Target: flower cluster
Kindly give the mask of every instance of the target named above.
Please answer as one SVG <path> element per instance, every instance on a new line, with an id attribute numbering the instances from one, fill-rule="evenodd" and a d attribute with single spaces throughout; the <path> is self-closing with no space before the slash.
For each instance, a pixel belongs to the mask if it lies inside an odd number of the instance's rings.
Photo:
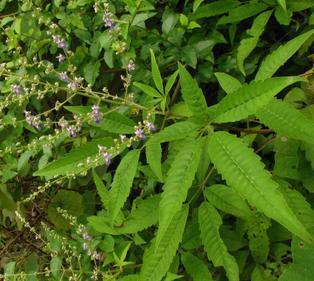
<path id="1" fill-rule="evenodd" d="M 74 115 L 74 118 L 76 122 L 77 123 L 73 125 L 69 125 L 69 122 L 62 117 L 59 121 L 58 124 L 62 131 L 67 131 L 70 137 L 75 138 L 77 137 L 78 133 L 81 129 L 81 125 L 82 121 L 77 115 Z"/>
<path id="2" fill-rule="evenodd" d="M 108 3 L 104 3 L 104 10 L 103 21 L 105 25 L 105 27 L 109 28 L 110 32 L 111 31 L 114 29 L 115 25 L 113 15 L 110 11 L 109 9 L 109 5 Z"/>
<path id="3" fill-rule="evenodd" d="M 99 154 L 101 154 L 104 160 L 107 167 L 111 164 L 112 159 L 113 155 L 110 153 L 109 153 L 107 148 L 103 146 L 99 145 L 98 144 Z"/>
<path id="4" fill-rule="evenodd" d="M 41 126 L 40 128 L 40 118 L 37 116 L 32 116 L 30 111 L 26 111 L 25 109 L 24 113 L 25 117 L 25 121 L 31 126 L 39 130 L 40 130 Z"/>
<path id="5" fill-rule="evenodd" d="M 77 229 L 77 234 L 78 234 L 82 237 L 84 241 L 82 247 L 83 250 L 87 252 L 87 255 L 91 257 L 92 260 L 101 260 L 101 254 L 97 252 L 98 251 L 92 249 L 91 243 L 92 237 L 87 231 L 86 227 L 84 225 L 80 224 Z"/>
<path id="6" fill-rule="evenodd" d="M 62 39 L 60 35 L 52 35 L 53 42 L 56 43 L 59 48 L 63 49 L 67 49 L 67 45 L 64 39 Z"/>
<path id="7" fill-rule="evenodd" d="M 20 85 L 14 84 L 11 86 L 11 90 L 18 96 L 22 94 L 23 93 L 23 89 Z"/>
<path id="8" fill-rule="evenodd" d="M 127 69 L 129 72 L 134 71 L 136 66 L 135 65 L 134 61 L 132 60 L 131 60 L 128 62 Z"/>
<path id="9" fill-rule="evenodd" d="M 92 108 L 91 116 L 96 123 L 97 124 L 99 124 L 101 120 L 101 116 L 100 107 L 97 105 L 93 105 Z"/>

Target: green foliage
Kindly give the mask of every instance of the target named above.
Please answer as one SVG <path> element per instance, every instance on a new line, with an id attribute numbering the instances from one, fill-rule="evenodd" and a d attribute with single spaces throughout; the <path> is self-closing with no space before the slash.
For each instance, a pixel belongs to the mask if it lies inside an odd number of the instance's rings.
<path id="1" fill-rule="evenodd" d="M 190 1 L 116 0 L 26 1 L 0 0 L 0 237 L 0 280 L 57 281 L 111 280 L 116 281 L 165 281 L 178 280 L 211 281 L 311 281 L 313 277 L 314 201 L 314 87 L 313 42 L 314 0 L 198 0 Z"/>

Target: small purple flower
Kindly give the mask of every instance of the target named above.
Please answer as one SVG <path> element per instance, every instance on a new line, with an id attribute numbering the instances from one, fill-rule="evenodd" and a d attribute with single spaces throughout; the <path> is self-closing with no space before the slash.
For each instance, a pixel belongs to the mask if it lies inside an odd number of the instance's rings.
<path id="1" fill-rule="evenodd" d="M 63 72 L 59 73 L 59 78 L 64 81 L 67 82 L 69 80 L 68 76 L 66 72 Z"/>
<path id="2" fill-rule="evenodd" d="M 145 140 L 145 138 L 144 131 L 141 129 L 137 129 L 136 131 L 135 129 L 135 133 L 136 137 L 140 139 L 141 140 Z"/>
<path id="3" fill-rule="evenodd" d="M 76 90 L 76 86 L 77 86 L 75 82 L 72 82 L 68 83 L 67 87 L 72 90 Z"/>
<path id="4" fill-rule="evenodd" d="M 77 132 L 75 127 L 73 126 L 71 126 L 67 128 L 67 130 L 69 134 L 72 138 L 76 138 L 77 136 Z"/>
<path id="5" fill-rule="evenodd" d="M 134 71 L 135 69 L 135 62 L 134 64 L 133 60 L 130 60 L 127 66 L 128 71 Z"/>
<path id="6" fill-rule="evenodd" d="M 90 241 L 92 238 L 92 236 L 86 233 L 83 234 L 83 239 L 87 241 Z"/>
<path id="7" fill-rule="evenodd" d="M 57 44 L 59 48 L 63 49 L 67 49 L 67 45 L 65 41 L 58 35 L 52 35 L 53 41 L 53 42 Z"/>
<path id="8" fill-rule="evenodd" d="M 107 11 L 104 13 L 103 20 L 103 21 L 106 27 L 107 27 L 111 30 L 113 30 L 115 26 L 113 18 L 113 14 L 111 12 Z"/>
<path id="9" fill-rule="evenodd" d="M 103 155 L 105 162 L 105 163 L 107 167 L 111 164 L 112 156 L 112 155 L 107 152 L 106 151 Z"/>
<path id="10" fill-rule="evenodd" d="M 18 96 L 22 94 L 23 92 L 23 90 L 21 86 L 16 84 L 14 84 L 11 86 L 11 90 Z"/>
<path id="11" fill-rule="evenodd" d="M 146 122 L 146 124 L 145 124 L 148 130 L 151 131 L 155 131 L 156 129 L 153 123 L 151 122 Z"/>
<path id="12" fill-rule="evenodd" d="M 25 120 L 27 123 L 29 125 L 39 130 L 40 130 L 40 120 L 38 116 L 32 116 L 30 111 L 24 111 Z"/>
<path id="13" fill-rule="evenodd" d="M 92 116 L 94 120 L 97 124 L 100 123 L 101 118 L 100 107 L 97 105 L 93 105 L 92 108 Z"/>
<path id="14" fill-rule="evenodd" d="M 59 63 L 63 63 L 65 59 L 65 56 L 60 53 L 56 58 L 58 59 Z"/>

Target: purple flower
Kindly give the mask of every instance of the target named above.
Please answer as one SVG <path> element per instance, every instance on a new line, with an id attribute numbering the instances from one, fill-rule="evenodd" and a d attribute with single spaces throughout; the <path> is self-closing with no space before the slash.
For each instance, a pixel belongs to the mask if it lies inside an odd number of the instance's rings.
<path id="1" fill-rule="evenodd" d="M 140 139 L 141 140 L 145 140 L 145 138 L 144 131 L 141 129 L 137 129 L 136 131 L 135 129 L 135 133 L 136 137 Z"/>
<path id="2" fill-rule="evenodd" d="M 63 63 L 65 59 L 65 56 L 61 54 L 59 54 L 56 58 L 58 59 L 59 63 Z"/>
<path id="3" fill-rule="evenodd" d="M 99 145 L 98 144 L 99 153 L 103 156 L 105 163 L 107 167 L 111 164 L 112 156 L 111 154 L 107 152 L 106 147 Z"/>
<path id="4" fill-rule="evenodd" d="M 103 20 L 103 21 L 106 27 L 107 27 L 111 30 L 113 30 L 115 26 L 113 18 L 113 14 L 111 12 L 107 11 L 104 13 Z"/>
<path id="5" fill-rule="evenodd" d="M 97 105 L 93 105 L 92 108 L 92 116 L 94 120 L 97 124 L 100 123 L 101 118 L 100 107 Z"/>
<path id="6" fill-rule="evenodd" d="M 67 87 L 72 90 L 75 90 L 77 85 L 76 84 L 75 82 L 72 82 L 68 83 Z"/>
<path id="7" fill-rule="evenodd" d="M 14 93 L 18 96 L 22 94 L 23 93 L 23 89 L 20 85 L 14 84 L 10 86 L 12 87 L 11 88 L 13 92 L 16 92 Z"/>
<path id="8" fill-rule="evenodd" d="M 53 42 L 57 44 L 59 48 L 63 49 L 67 49 L 67 45 L 65 41 L 58 35 L 52 35 Z"/>
<path id="9" fill-rule="evenodd" d="M 31 126 L 39 130 L 40 130 L 40 120 L 38 116 L 32 116 L 30 111 L 24 111 L 25 121 Z"/>
<path id="10" fill-rule="evenodd" d="M 59 73 L 59 78 L 62 80 L 67 82 L 69 80 L 68 76 L 66 72 L 63 72 Z"/>
<path id="11" fill-rule="evenodd" d="M 89 241 L 92 239 L 92 236 L 86 233 L 83 234 L 83 239 Z"/>
<path id="12" fill-rule="evenodd" d="M 135 62 L 134 64 L 133 60 L 130 60 L 127 66 L 128 71 L 132 71 L 135 70 Z"/>
<path id="13" fill-rule="evenodd" d="M 76 138 L 77 136 L 77 132 L 75 127 L 73 126 L 71 126 L 67 128 L 67 130 L 69 134 L 72 138 Z"/>
<path id="14" fill-rule="evenodd" d="M 156 129 L 153 123 L 151 122 L 146 122 L 146 124 L 145 124 L 148 130 L 151 131 L 155 131 Z"/>

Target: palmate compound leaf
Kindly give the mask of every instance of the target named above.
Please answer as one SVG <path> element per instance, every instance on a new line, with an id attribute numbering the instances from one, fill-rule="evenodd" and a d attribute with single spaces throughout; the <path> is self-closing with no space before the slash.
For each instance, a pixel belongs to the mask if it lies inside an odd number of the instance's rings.
<path id="1" fill-rule="evenodd" d="M 166 177 L 159 209 L 159 226 L 156 237 L 156 245 L 159 246 L 174 216 L 181 208 L 183 203 L 186 199 L 188 191 L 193 182 L 200 158 L 201 153 L 202 141 L 200 140 L 195 140 L 186 143 L 180 150 L 173 161 Z"/>
<path id="2" fill-rule="evenodd" d="M 109 197 L 110 199 L 108 209 L 111 219 L 111 223 L 113 223 L 119 212 L 123 206 L 129 194 L 137 169 L 140 152 L 140 150 L 131 150 L 127 155 L 123 157 L 117 169 L 113 180 L 111 189 L 109 191 Z"/>
<path id="3" fill-rule="evenodd" d="M 188 206 L 184 206 L 172 219 L 167 229 L 158 246 L 156 244 L 156 240 L 153 240 L 152 244 L 144 254 L 143 263 L 142 269 L 141 269 L 139 281 L 160 281 L 167 272 L 169 268 L 177 250 L 179 243 L 181 242 L 188 214 Z"/>
<path id="4" fill-rule="evenodd" d="M 88 218 L 90 225 L 96 230 L 101 233 L 105 233 L 113 235 L 131 234 L 136 233 L 145 229 L 157 223 L 158 222 L 159 208 L 160 199 L 161 199 L 160 195 L 155 195 L 143 200 L 141 199 L 136 202 L 136 207 L 133 207 L 130 214 L 124 222 L 122 226 L 116 227 L 112 227 L 108 222 L 105 217 L 101 216 L 92 216 Z"/>
<path id="5" fill-rule="evenodd" d="M 297 140 L 301 140 L 310 143 L 314 143 L 314 124 L 311 119 L 308 118 L 298 110 L 291 105 L 281 100 L 273 98 L 270 103 L 260 109 L 256 114 L 259 120 L 270 128 L 275 130 L 279 134 L 283 136 Z"/>
<path id="6" fill-rule="evenodd" d="M 219 229 L 222 224 L 222 220 L 219 214 L 215 208 L 211 204 L 207 202 L 203 202 L 199 208 L 198 217 L 201 236 L 202 241 L 209 260 L 211 260 L 216 267 L 223 266 L 226 272 L 229 281 L 239 281 L 239 270 L 238 265 L 234 257 L 228 253 L 227 248 L 220 236 Z"/>
<path id="7" fill-rule="evenodd" d="M 208 269 L 206 263 L 196 256 L 195 256 L 189 252 L 188 252 L 181 254 L 181 259 L 184 266 L 188 274 L 192 277 L 193 281 L 213 281 L 211 274 Z"/>
<path id="8" fill-rule="evenodd" d="M 226 181 L 229 186 L 234 188 L 240 195 L 248 201 L 250 205 L 256 207 L 258 211 L 262 212 L 267 216 L 275 220 L 284 226 L 290 231 L 306 241 L 312 242 L 312 238 L 301 222 L 297 218 L 278 189 L 278 184 L 272 180 L 270 173 L 264 169 L 264 166 L 259 157 L 238 138 L 226 132 L 214 132 L 210 137 L 208 151 L 211 161 Z"/>
<path id="9" fill-rule="evenodd" d="M 234 92 L 224 97 L 218 104 L 215 109 L 215 116 L 214 122 L 221 123 L 238 121 L 247 117 L 250 115 L 255 114 L 258 110 L 272 101 L 273 97 L 283 90 L 283 89 L 292 84 L 300 81 L 304 81 L 304 79 L 297 77 L 279 77 L 277 78 L 270 78 L 263 81 L 254 81 L 247 85 L 246 84 Z"/>
<path id="10" fill-rule="evenodd" d="M 292 57 L 305 42 L 314 34 L 314 30 L 311 30 L 301 35 L 300 35 L 286 43 L 286 44 L 281 46 L 265 58 L 260 67 L 255 77 L 255 81 L 262 80 L 272 77 L 275 73 L 288 59 Z"/>

